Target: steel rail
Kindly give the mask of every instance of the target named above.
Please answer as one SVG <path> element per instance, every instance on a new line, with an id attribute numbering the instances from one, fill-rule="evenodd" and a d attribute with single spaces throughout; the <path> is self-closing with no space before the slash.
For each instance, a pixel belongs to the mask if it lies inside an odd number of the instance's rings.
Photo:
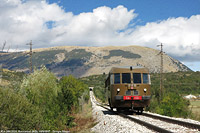
<path id="1" fill-rule="evenodd" d="M 171 131 L 164 129 L 154 125 L 138 119 L 131 117 L 122 113 L 116 112 L 117 111 L 112 111 L 112 110 L 100 104 L 97 104 L 100 106 L 106 109 L 107 110 L 111 111 L 111 112 L 120 116 L 124 118 L 126 118 L 137 123 L 142 125 L 146 127 L 151 130 L 158 131 L 156 132 L 169 133 L 173 133 Z"/>
<path id="2" fill-rule="evenodd" d="M 162 120 L 163 121 L 164 121 L 176 124 L 186 127 L 190 128 L 197 129 L 200 131 L 200 125 L 198 124 L 191 123 L 182 121 L 169 118 L 155 115 L 150 114 L 146 113 L 143 113 L 142 115 L 153 118 Z"/>
<path id="3" fill-rule="evenodd" d="M 111 109 L 100 103 L 95 103 L 98 105 L 106 109 L 107 110 L 111 111 L 111 112 L 120 116 L 128 119 L 132 121 L 134 121 L 142 125 L 143 125 L 148 128 L 155 131 L 165 133 L 172 133 L 171 131 L 161 128 L 151 124 L 135 118 L 129 116 L 122 113 L 116 112 L 117 111 L 112 111 Z M 192 123 L 182 121 L 168 118 L 154 115 L 142 112 L 144 113 L 142 115 L 156 119 L 157 119 L 168 122 L 180 125 L 186 127 L 195 129 L 199 129 L 197 130 L 200 131 L 200 125 Z"/>

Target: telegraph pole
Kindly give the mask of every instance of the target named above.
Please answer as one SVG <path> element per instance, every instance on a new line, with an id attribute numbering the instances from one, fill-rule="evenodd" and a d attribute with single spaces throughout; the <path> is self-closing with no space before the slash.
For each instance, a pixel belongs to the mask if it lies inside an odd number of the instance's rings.
<path id="1" fill-rule="evenodd" d="M 6 41 L 5 41 L 2 48 L 2 53 L 6 45 Z"/>
<path id="2" fill-rule="evenodd" d="M 32 41 L 31 39 L 30 43 L 29 43 L 25 45 L 30 45 L 30 52 L 28 54 L 30 55 L 29 64 L 30 65 L 29 68 L 29 72 L 32 73 L 32 53 L 33 55 L 32 48 L 32 44 L 33 46 Z"/>
<path id="3" fill-rule="evenodd" d="M 161 45 L 156 45 L 159 47 L 161 47 L 161 50 L 159 54 L 161 55 L 161 59 L 160 72 L 160 102 L 162 100 L 163 94 L 163 45 L 161 42 Z"/>
<path id="4" fill-rule="evenodd" d="M 3 74 L 3 63 L 1 63 L 0 66 L 0 84 L 2 82 Z M 2 48 L 2 55 L 4 50 L 4 49 L 6 45 L 6 41 L 5 41 Z"/>

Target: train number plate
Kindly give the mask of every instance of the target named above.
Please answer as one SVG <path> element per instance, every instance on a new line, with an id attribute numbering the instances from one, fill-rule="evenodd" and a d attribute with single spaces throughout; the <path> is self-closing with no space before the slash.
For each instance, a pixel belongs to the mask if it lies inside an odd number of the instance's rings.
<path id="1" fill-rule="evenodd" d="M 124 95 L 123 100 L 142 100 L 142 96 L 125 96 Z"/>

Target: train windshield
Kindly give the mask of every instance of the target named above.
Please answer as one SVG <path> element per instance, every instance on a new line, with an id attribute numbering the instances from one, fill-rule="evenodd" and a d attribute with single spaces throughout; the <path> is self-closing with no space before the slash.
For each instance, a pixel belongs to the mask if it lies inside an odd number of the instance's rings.
<path id="1" fill-rule="evenodd" d="M 122 73 L 122 83 L 131 83 L 131 74 L 129 73 Z"/>
<path id="2" fill-rule="evenodd" d="M 149 81 L 148 76 L 149 78 L 148 74 L 144 73 L 143 74 L 143 84 L 149 84 Z"/>
<path id="3" fill-rule="evenodd" d="M 120 84 L 120 73 L 115 73 L 114 76 L 114 84 Z"/>
<path id="4" fill-rule="evenodd" d="M 141 83 L 141 73 L 133 73 L 133 82 L 136 83 Z"/>

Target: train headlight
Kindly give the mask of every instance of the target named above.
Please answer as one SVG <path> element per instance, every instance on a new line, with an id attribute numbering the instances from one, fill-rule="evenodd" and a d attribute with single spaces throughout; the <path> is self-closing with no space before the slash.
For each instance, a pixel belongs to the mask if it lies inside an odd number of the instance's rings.
<path id="1" fill-rule="evenodd" d="M 147 90 L 145 87 L 144 90 L 145 94 Z"/>
<path id="2" fill-rule="evenodd" d="M 120 88 L 117 88 L 117 92 L 120 92 Z"/>

